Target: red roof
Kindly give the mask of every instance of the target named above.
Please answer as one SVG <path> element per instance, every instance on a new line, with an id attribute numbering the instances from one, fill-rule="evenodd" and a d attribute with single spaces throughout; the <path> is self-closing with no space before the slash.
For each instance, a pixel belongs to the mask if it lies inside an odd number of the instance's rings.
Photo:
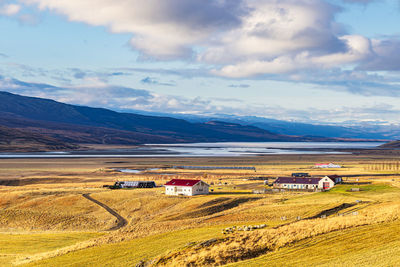
<path id="1" fill-rule="evenodd" d="M 202 180 L 181 179 L 172 179 L 172 180 L 166 183 L 165 185 L 170 186 L 187 186 L 191 187 L 195 185 L 196 184 Z"/>

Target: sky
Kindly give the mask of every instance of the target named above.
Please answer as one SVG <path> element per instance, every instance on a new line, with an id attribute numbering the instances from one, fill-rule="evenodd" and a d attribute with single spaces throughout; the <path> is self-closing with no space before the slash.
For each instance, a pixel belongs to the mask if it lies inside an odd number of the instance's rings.
<path id="1" fill-rule="evenodd" d="M 143 111 L 205 115 L 220 114 L 263 117 L 285 120 L 323 124 L 339 124 L 348 125 L 364 123 L 389 124 L 400 124 L 400 0 L 394 0 L 152 0 L 0 0 L 0 90 L 24 95 L 48 98 L 67 103 L 107 108 L 119 111 Z"/>

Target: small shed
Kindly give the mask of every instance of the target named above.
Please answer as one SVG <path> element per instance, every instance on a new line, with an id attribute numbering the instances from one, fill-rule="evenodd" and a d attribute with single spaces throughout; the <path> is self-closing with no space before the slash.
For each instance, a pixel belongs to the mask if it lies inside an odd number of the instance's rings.
<path id="1" fill-rule="evenodd" d="M 209 194 L 209 187 L 210 185 L 200 180 L 184 179 L 172 179 L 172 180 L 168 182 L 164 185 L 165 187 L 165 194 L 168 195 L 184 195 L 189 196 L 205 194 Z"/>

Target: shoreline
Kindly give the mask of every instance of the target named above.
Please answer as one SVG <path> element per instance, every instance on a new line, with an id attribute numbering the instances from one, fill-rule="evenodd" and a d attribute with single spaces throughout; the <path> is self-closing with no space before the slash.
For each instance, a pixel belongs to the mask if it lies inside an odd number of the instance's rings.
<path id="1" fill-rule="evenodd" d="M 202 158 L 207 157 L 211 158 L 224 157 L 262 157 L 270 155 L 331 155 L 360 154 L 400 155 L 400 149 L 380 148 L 381 142 L 356 142 L 348 143 L 314 142 L 228 142 L 224 143 L 193 143 L 149 145 L 106 145 L 90 144 L 82 146 L 78 149 L 55 151 L 9 151 L 11 152 L 0 151 L 0 159 L 11 158 L 170 158 Z"/>

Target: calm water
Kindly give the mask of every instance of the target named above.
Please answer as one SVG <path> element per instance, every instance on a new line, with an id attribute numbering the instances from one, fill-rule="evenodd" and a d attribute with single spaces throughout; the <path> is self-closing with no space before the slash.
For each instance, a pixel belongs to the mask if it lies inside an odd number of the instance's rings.
<path id="1" fill-rule="evenodd" d="M 239 156 L 248 156 L 272 154 L 318 154 L 341 153 L 346 153 L 335 151 L 335 149 L 370 149 L 383 144 L 379 142 L 225 142 L 223 143 L 202 143 L 180 144 L 167 144 L 147 145 L 140 147 L 136 147 L 129 149 L 99 150 L 83 151 L 61 152 L 14 153 L 0 153 L 0 158 L 91 158 L 112 157 L 116 158 L 125 157 L 185 157 L 189 156 L 200 157 Z"/>

